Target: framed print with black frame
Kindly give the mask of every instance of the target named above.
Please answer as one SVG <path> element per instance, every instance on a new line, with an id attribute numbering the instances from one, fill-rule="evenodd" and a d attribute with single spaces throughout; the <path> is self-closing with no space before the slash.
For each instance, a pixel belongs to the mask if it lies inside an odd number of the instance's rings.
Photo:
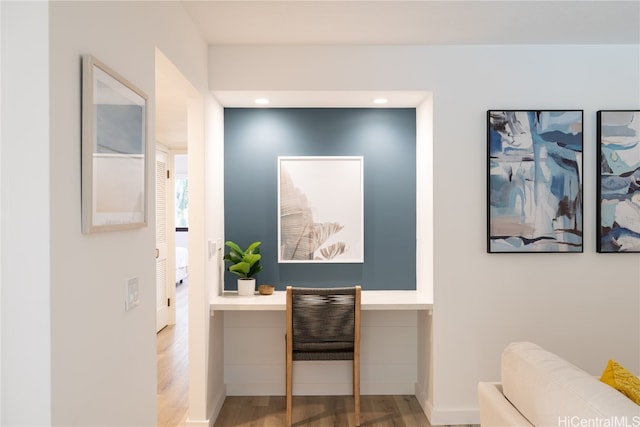
<path id="1" fill-rule="evenodd" d="M 597 146 L 598 160 L 597 169 L 598 173 L 597 186 L 597 253 L 640 253 L 640 110 L 602 110 L 597 112 Z"/>
<path id="2" fill-rule="evenodd" d="M 574 253 L 583 251 L 583 110 L 488 110 L 487 115 L 487 253 Z"/>

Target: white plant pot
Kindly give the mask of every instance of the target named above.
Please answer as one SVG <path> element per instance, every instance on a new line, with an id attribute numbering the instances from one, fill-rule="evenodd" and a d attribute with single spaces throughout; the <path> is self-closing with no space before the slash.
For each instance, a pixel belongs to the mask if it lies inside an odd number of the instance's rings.
<path id="1" fill-rule="evenodd" d="M 256 278 L 252 278 L 250 279 L 237 279 L 238 296 L 253 296 L 255 293 Z"/>

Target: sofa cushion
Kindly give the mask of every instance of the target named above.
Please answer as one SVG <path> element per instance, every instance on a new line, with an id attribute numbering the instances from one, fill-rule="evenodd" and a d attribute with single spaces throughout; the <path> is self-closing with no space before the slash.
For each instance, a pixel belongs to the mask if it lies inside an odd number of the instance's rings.
<path id="1" fill-rule="evenodd" d="M 542 426 L 570 425 L 577 420 L 586 420 L 586 422 L 604 422 L 601 420 L 611 420 L 613 416 L 631 422 L 640 418 L 640 407 L 614 389 L 556 355 L 530 342 L 521 342 L 508 345 L 502 355 L 501 375 L 504 395 L 533 425 Z"/>
<path id="2" fill-rule="evenodd" d="M 600 380 L 622 393 L 638 405 L 640 405 L 640 379 L 614 360 L 609 360 L 607 366 L 603 372 Z"/>

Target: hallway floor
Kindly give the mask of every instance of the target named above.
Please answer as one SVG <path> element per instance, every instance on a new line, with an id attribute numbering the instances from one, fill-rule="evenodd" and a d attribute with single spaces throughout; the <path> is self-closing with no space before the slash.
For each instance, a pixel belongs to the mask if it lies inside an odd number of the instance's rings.
<path id="1" fill-rule="evenodd" d="M 176 324 L 164 328 L 157 335 L 157 372 L 158 378 L 157 401 L 157 411 L 158 427 L 170 427 L 183 426 L 187 416 L 188 402 L 188 278 L 183 283 L 176 286 Z"/>

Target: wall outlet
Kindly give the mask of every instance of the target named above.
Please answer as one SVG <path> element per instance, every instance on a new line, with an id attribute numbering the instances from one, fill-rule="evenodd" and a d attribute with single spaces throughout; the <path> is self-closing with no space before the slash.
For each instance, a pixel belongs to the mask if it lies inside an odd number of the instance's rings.
<path id="1" fill-rule="evenodd" d="M 140 301 L 139 296 L 139 282 L 137 277 L 128 280 L 125 286 L 125 311 L 127 312 L 135 308 L 139 305 Z"/>

